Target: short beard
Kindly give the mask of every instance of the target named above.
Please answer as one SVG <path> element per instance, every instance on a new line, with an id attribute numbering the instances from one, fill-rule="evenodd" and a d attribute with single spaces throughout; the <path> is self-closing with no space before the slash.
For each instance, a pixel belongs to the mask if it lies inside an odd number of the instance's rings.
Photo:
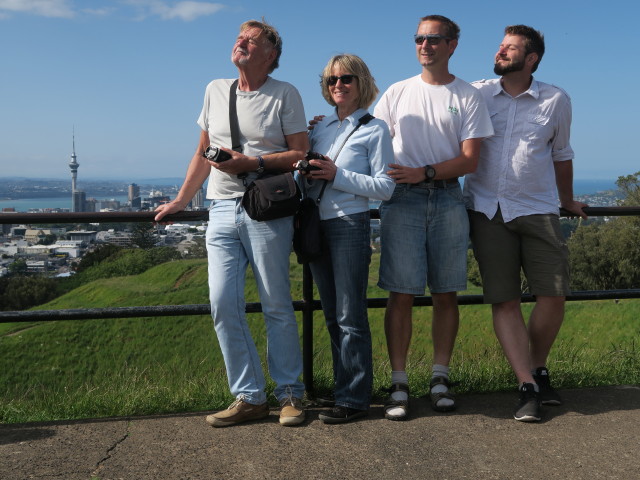
<path id="1" fill-rule="evenodd" d="M 525 65 L 524 59 L 513 62 L 505 66 L 501 66 L 497 61 L 494 65 L 494 73 L 498 75 L 504 75 L 513 72 L 518 72 L 523 70 Z"/>

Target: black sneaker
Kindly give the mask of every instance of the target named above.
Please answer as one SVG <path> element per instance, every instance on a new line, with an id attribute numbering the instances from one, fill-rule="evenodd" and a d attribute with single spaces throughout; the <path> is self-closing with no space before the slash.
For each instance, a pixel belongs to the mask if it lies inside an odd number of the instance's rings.
<path id="1" fill-rule="evenodd" d="M 362 410 L 341 406 L 335 406 L 330 410 L 319 414 L 319 419 L 328 424 L 336 424 L 349 422 L 353 420 L 368 416 L 368 410 Z"/>
<path id="2" fill-rule="evenodd" d="M 324 407 L 335 407 L 335 397 L 333 391 L 329 391 L 315 396 L 314 401 L 317 405 Z"/>
<path id="3" fill-rule="evenodd" d="M 520 402 L 514 413 L 514 418 L 519 421 L 526 422 L 541 421 L 539 393 L 535 391 L 535 385 L 531 383 L 523 383 L 519 390 Z"/>
<path id="4" fill-rule="evenodd" d="M 557 406 L 563 404 L 561 397 L 551 385 L 548 370 L 544 367 L 538 367 L 533 376 L 539 388 L 539 396 L 542 405 L 550 405 Z"/>

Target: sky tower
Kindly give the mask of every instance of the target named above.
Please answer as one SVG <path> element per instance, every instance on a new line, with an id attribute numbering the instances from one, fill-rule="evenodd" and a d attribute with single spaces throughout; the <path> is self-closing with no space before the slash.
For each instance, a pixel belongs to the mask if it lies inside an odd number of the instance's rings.
<path id="1" fill-rule="evenodd" d="M 73 135 L 72 139 L 73 143 L 73 148 L 70 162 L 69 167 L 71 171 L 72 177 L 72 212 L 81 211 L 77 202 L 77 198 L 76 194 L 77 188 L 77 172 L 79 165 L 75 151 L 75 133 L 73 130 Z"/>

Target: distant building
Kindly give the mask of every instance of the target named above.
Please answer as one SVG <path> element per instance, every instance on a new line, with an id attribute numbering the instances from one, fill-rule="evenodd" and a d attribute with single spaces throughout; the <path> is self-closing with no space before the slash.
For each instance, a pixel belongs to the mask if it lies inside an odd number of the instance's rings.
<path id="1" fill-rule="evenodd" d="M 119 210 L 121 205 L 120 201 L 113 199 L 109 199 L 107 200 L 100 200 L 96 202 L 96 211 L 115 211 Z"/>
<path id="2" fill-rule="evenodd" d="M 205 197 L 203 188 L 200 188 L 196 193 L 193 198 L 191 202 L 191 206 L 193 210 L 200 210 L 204 209 L 204 205 Z"/>
<path id="3" fill-rule="evenodd" d="M 185 234 L 188 232 L 191 227 L 191 225 L 174 223 L 175 224 L 166 225 L 164 229 L 168 233 L 174 233 Z"/>
<path id="4" fill-rule="evenodd" d="M 94 242 L 96 239 L 97 231 L 82 231 L 73 231 L 67 232 L 67 236 L 69 240 L 77 240 L 85 242 L 87 244 Z"/>
<path id="5" fill-rule="evenodd" d="M 74 190 L 73 194 L 72 208 L 72 212 L 82 212 L 86 211 L 86 193 L 83 191 Z"/>
<path id="6" fill-rule="evenodd" d="M 94 198 L 90 198 L 85 201 L 84 210 L 86 212 L 95 212 L 96 210 L 96 205 L 99 201 Z"/>
<path id="7" fill-rule="evenodd" d="M 112 230 L 107 231 L 109 232 L 101 232 L 99 237 L 100 241 L 122 247 L 131 247 L 133 244 L 132 238 L 132 234 L 127 232 L 119 232 Z"/>
<path id="8" fill-rule="evenodd" d="M 78 258 L 82 256 L 84 252 L 85 248 L 85 242 L 77 240 L 61 240 L 50 246 L 53 248 L 56 255 L 64 254 L 71 258 Z"/>
<path id="9" fill-rule="evenodd" d="M 168 195 L 164 195 L 162 191 L 156 190 L 154 191 L 152 190 L 149 197 L 144 198 L 142 203 L 142 207 L 148 209 L 155 209 L 160 205 L 171 201 L 171 199 Z"/>
<path id="10" fill-rule="evenodd" d="M 43 259 L 26 260 L 27 272 L 32 273 L 43 273 L 47 271 L 49 266 L 48 259 L 43 258 Z"/>
<path id="11" fill-rule="evenodd" d="M 140 188 L 137 184 L 133 183 L 128 186 L 128 202 L 131 207 L 140 208 L 141 205 Z"/>
<path id="12" fill-rule="evenodd" d="M 16 226 L 11 228 L 10 231 L 11 236 L 16 237 L 20 237 L 24 238 L 24 236 L 28 228 L 28 227 L 24 225 L 19 225 L 21 226 Z"/>
<path id="13" fill-rule="evenodd" d="M 44 239 L 48 235 L 52 234 L 51 230 L 39 229 L 27 229 L 23 237 L 28 242 L 35 244 Z"/>

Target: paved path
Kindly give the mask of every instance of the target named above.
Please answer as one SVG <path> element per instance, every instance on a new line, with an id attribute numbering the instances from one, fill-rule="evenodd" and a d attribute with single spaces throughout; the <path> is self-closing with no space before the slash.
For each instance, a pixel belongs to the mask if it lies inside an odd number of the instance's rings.
<path id="1" fill-rule="evenodd" d="M 458 413 L 436 414 L 420 399 L 413 401 L 413 418 L 405 423 L 383 420 L 381 406 L 374 408 L 367 419 L 344 425 L 325 425 L 317 418 L 319 409 L 311 408 L 303 426 L 286 428 L 278 426 L 276 410 L 265 421 L 216 430 L 205 424 L 202 414 L 191 414 L 22 424 L 0 425 L 0 479 L 124 480 L 223 479 L 436 479 L 440 480 L 469 479 L 588 479 L 629 480 L 640 479 L 640 386 L 562 390 L 565 406 L 544 408 L 545 419 L 537 424 L 524 424 L 510 418 L 516 395 L 508 393 L 460 396 Z"/>

